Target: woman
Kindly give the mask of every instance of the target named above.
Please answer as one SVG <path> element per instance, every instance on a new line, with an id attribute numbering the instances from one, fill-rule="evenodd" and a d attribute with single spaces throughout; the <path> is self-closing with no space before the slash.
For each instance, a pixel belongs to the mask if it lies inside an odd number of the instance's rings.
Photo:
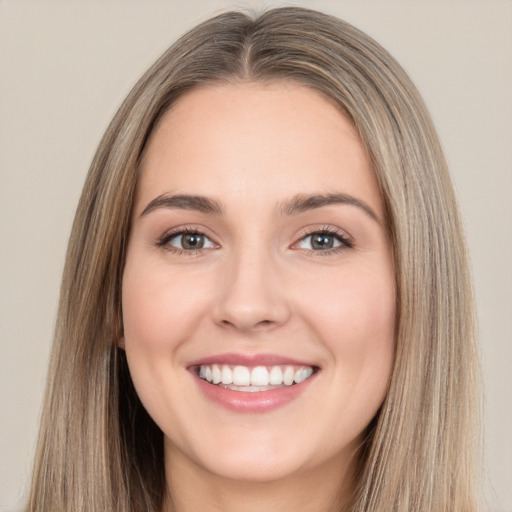
<path id="1" fill-rule="evenodd" d="M 399 65 L 372 39 L 337 19 L 301 8 L 275 9 L 253 19 L 238 13 L 226 13 L 195 28 L 168 50 L 135 86 L 106 132 L 91 167 L 77 211 L 68 252 L 31 496 L 27 510 L 225 510 L 282 509 L 370 511 L 476 510 L 472 478 L 473 432 L 476 392 L 473 311 L 464 244 L 453 191 L 437 137 L 419 95 Z"/>

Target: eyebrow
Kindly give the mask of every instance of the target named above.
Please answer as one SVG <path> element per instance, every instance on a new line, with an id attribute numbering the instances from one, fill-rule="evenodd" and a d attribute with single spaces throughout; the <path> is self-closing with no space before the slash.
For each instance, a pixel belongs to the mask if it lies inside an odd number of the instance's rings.
<path id="1" fill-rule="evenodd" d="M 279 209 L 281 214 L 286 215 L 295 215 L 310 210 L 338 204 L 348 205 L 358 207 L 374 220 L 379 223 L 381 222 L 378 216 L 372 208 L 364 202 L 350 195 L 341 193 L 329 193 L 327 194 L 311 194 L 313 195 L 300 194 L 281 204 Z"/>
<path id="2" fill-rule="evenodd" d="M 341 193 L 329 193 L 327 194 L 299 194 L 281 203 L 278 207 L 278 211 L 281 215 L 292 216 L 311 210 L 333 205 L 343 204 L 358 207 L 371 218 L 379 223 L 381 222 L 378 216 L 372 208 L 364 202 L 350 195 Z M 149 202 L 140 215 L 142 217 L 157 209 L 162 208 L 192 210 L 207 214 L 219 215 L 223 215 L 223 209 L 221 203 L 214 199 L 203 196 L 183 194 L 176 195 L 162 194 Z"/>
<path id="3" fill-rule="evenodd" d="M 163 194 L 150 201 L 140 215 L 142 217 L 157 209 L 162 208 L 176 209 L 193 210 L 208 214 L 222 215 L 223 211 L 221 204 L 216 200 L 202 196 L 190 195 L 183 194 L 179 195 L 173 195 Z"/>

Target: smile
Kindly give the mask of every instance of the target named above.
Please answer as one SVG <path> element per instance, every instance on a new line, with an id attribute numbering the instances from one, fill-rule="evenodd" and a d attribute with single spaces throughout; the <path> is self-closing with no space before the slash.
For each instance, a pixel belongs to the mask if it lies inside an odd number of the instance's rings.
<path id="1" fill-rule="evenodd" d="M 304 361 L 296 360 L 281 355 L 260 353 L 256 354 L 225 353 L 207 357 L 191 362 L 187 367 L 203 397 L 211 404 L 224 408 L 236 413 L 245 413 L 262 414 L 281 408 L 305 395 L 309 395 L 308 390 L 313 387 L 321 371 L 320 367 Z"/>
<path id="2" fill-rule="evenodd" d="M 202 364 L 195 368 L 196 373 L 200 379 L 214 385 L 230 390 L 246 392 L 260 392 L 292 386 L 300 383 L 311 377 L 314 372 L 314 368 L 310 366 L 283 365 L 267 366 L 259 366 L 251 367 L 239 365 L 234 366 L 227 364 Z"/>

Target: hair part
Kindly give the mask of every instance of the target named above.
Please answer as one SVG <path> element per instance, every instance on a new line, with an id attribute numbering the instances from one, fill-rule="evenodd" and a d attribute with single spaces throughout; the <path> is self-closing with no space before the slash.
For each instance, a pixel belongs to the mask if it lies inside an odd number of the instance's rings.
<path id="1" fill-rule="evenodd" d="M 330 100 L 353 122 L 363 141 L 382 191 L 395 260 L 397 288 L 397 338 L 395 363 L 387 397 L 377 417 L 372 422 L 360 454 L 359 481 L 350 510 L 356 512 L 383 510 L 401 512 L 445 510 L 471 512 L 476 510 L 473 477 L 474 429 L 478 408 L 474 307 L 465 244 L 451 182 L 438 138 L 423 102 L 406 73 L 380 45 L 352 26 L 333 17 L 303 8 L 278 8 L 253 17 L 235 11 L 208 20 L 184 35 L 145 73 L 124 102 L 103 137 L 90 168 L 75 217 L 67 253 L 34 472 L 27 512 L 55 510 L 71 512 L 102 510 L 131 511 L 159 511 L 165 494 L 162 433 L 141 405 L 130 378 L 124 353 L 115 343 L 122 334 L 121 283 L 132 208 L 145 144 L 164 113 L 183 95 L 197 87 L 215 83 L 249 81 L 292 81 L 311 88 Z"/>

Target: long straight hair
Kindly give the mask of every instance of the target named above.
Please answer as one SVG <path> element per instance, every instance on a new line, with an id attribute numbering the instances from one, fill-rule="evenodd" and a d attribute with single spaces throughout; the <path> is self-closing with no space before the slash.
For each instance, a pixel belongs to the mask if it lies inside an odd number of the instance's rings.
<path id="1" fill-rule="evenodd" d="M 94 158 L 78 206 L 68 248 L 30 497 L 26 512 L 159 511 L 166 493 L 162 433 L 144 410 L 133 388 L 123 351 L 115 344 L 122 333 L 121 284 L 130 220 L 142 152 L 156 124 L 177 99 L 195 87 L 221 82 L 264 81 L 293 81 L 320 92 L 352 121 L 363 140 L 384 200 L 395 259 L 397 290 L 397 334 L 395 362 L 387 397 L 370 426 L 360 455 L 358 482 L 350 508 L 351 512 L 472 512 L 476 510 L 474 487 L 475 420 L 478 410 L 474 310 L 464 238 L 446 163 L 429 115 L 414 85 L 396 61 L 370 37 L 336 18 L 310 10 L 290 7 L 271 10 L 254 17 L 232 11 L 208 20 L 182 37 L 147 71 L 128 96 L 105 133 Z"/>

